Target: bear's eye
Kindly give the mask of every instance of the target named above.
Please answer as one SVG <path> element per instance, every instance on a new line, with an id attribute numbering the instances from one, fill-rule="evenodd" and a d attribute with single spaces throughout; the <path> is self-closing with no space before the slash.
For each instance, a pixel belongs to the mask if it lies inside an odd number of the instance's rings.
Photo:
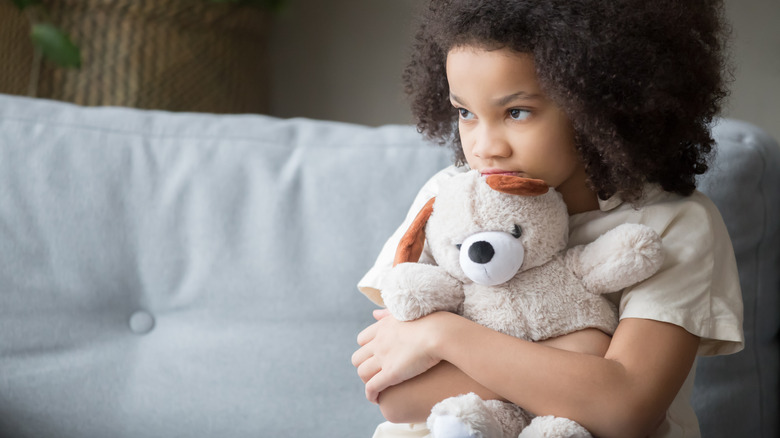
<path id="1" fill-rule="evenodd" d="M 515 223 L 513 231 L 510 233 L 516 238 L 517 238 L 521 237 L 522 233 L 522 230 L 520 226 L 516 224 Z"/>
<path id="2" fill-rule="evenodd" d="M 456 244 L 456 248 L 459 250 L 461 249 L 462 245 L 463 244 Z"/>

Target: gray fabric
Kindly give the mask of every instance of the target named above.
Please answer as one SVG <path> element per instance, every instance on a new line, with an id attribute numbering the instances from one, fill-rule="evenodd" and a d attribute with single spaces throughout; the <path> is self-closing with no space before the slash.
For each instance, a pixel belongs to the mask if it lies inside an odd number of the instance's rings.
<path id="1" fill-rule="evenodd" d="M 725 120 L 715 126 L 713 131 L 718 141 L 718 154 L 711 171 L 701 178 L 700 187 L 717 205 L 729 230 L 738 264 L 744 304 L 744 324 L 746 347 L 744 351 L 735 355 L 712 358 L 700 358 L 698 367 L 693 401 L 699 415 L 703 437 L 780 437 L 778 394 L 780 390 L 778 379 L 780 373 L 780 298 L 780 150 L 778 143 L 757 127 L 741 121 Z"/>
<path id="2" fill-rule="evenodd" d="M 432 173 L 450 163 L 445 150 L 426 145 L 411 126 L 370 127 L 301 119 L 281 120 L 262 116 L 179 114 L 112 108 L 82 108 L 67 104 L 0 95 L 0 431 L 4 437 L 45 437 L 368 437 L 382 417 L 377 408 L 364 400 L 362 386 L 349 361 L 358 331 L 370 322 L 372 306 L 354 287 L 408 207 L 417 189 Z M 725 120 L 717 129 L 723 145 L 714 172 L 702 184 L 723 211 L 737 251 L 746 304 L 747 351 L 735 356 L 701 361 L 696 399 L 707 436 L 777 436 L 778 306 L 778 148 L 753 126 Z"/>

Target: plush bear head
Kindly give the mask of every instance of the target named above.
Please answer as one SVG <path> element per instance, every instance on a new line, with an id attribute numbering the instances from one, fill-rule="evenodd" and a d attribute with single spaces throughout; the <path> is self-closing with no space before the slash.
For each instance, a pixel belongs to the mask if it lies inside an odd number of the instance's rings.
<path id="1" fill-rule="evenodd" d="M 425 238 L 436 263 L 463 283 L 473 282 L 491 286 L 506 282 L 518 273 L 543 264 L 566 247 L 568 234 L 568 212 L 560 194 L 539 180 L 507 175 L 482 176 L 475 170 L 454 176 L 442 187 L 437 197 L 427 204 L 403 238 L 395 262 L 418 261 Z"/>

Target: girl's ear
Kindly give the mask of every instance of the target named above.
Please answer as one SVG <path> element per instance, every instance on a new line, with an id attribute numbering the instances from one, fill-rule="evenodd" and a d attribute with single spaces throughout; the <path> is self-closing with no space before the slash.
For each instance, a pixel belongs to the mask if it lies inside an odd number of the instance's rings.
<path id="1" fill-rule="evenodd" d="M 487 184 L 493 189 L 502 193 L 525 196 L 538 196 L 547 193 L 549 189 L 548 185 L 543 180 L 526 178 L 508 175 L 497 175 L 489 175 L 486 180 Z"/>
<path id="2" fill-rule="evenodd" d="M 423 207 L 417 215 L 407 231 L 399 242 L 393 264 L 395 266 L 401 263 L 419 261 L 423 250 L 425 239 L 425 226 L 433 211 L 433 205 L 435 198 L 431 198 Z"/>

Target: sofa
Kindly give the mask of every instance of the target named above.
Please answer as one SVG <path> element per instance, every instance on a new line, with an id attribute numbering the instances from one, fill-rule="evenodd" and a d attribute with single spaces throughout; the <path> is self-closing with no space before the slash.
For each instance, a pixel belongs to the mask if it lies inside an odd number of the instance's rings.
<path id="1" fill-rule="evenodd" d="M 358 331 L 372 322 L 372 305 L 354 286 L 406 212 L 418 187 L 450 160 L 446 149 L 427 144 L 411 125 L 370 127 L 337 122 L 262 116 L 156 112 L 114 107 L 81 107 L 60 102 L 0 95 L 0 436 L 17 438 L 290 437 L 369 437 L 382 418 L 378 408 L 365 400 L 363 386 L 350 362 Z M 744 297 L 746 348 L 739 355 L 699 359 L 694 399 L 705 437 L 778 437 L 778 344 L 780 277 L 780 148 L 765 132 L 747 123 L 723 118 L 713 125 L 720 150 L 700 186 L 721 209 L 735 247 Z"/>

